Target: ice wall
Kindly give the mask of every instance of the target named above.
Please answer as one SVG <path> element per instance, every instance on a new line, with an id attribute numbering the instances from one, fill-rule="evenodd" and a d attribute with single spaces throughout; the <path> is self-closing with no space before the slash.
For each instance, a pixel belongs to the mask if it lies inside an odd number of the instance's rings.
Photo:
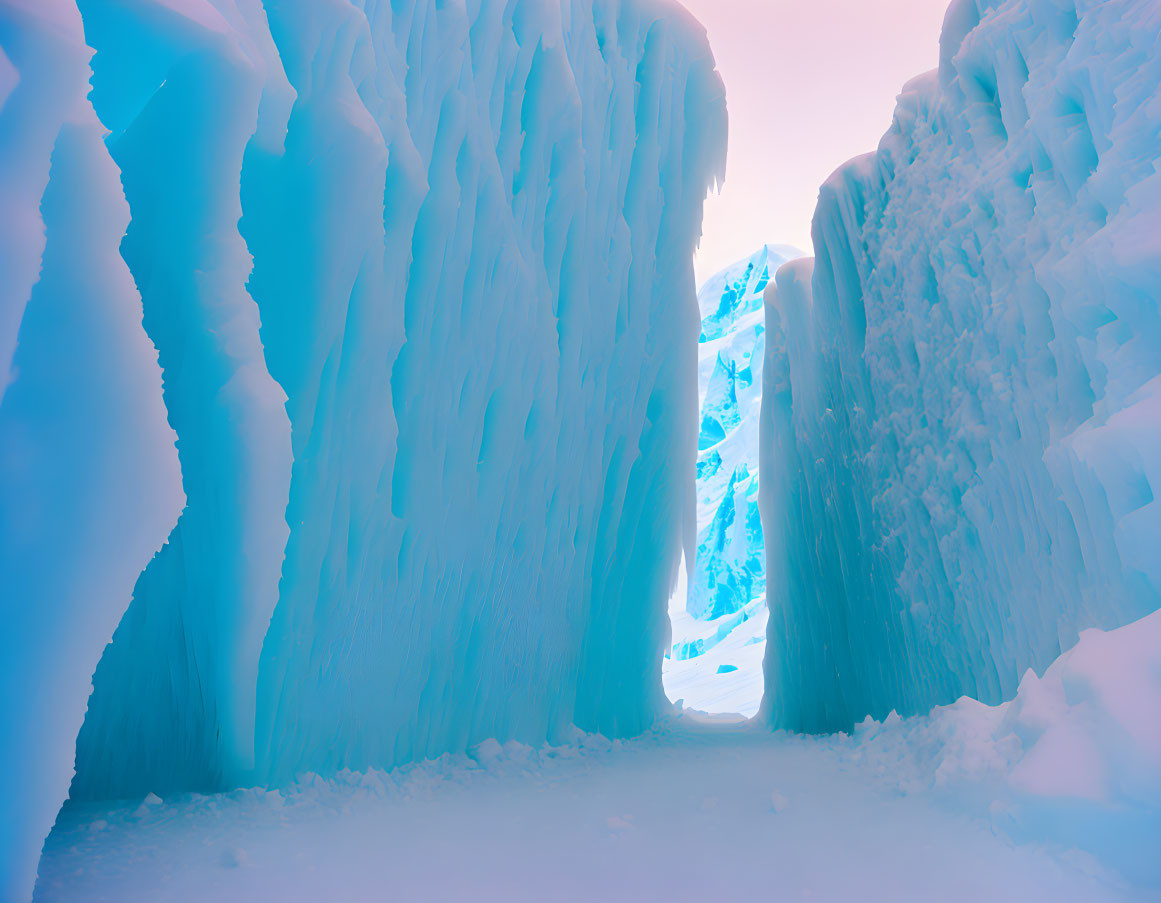
<path id="1" fill-rule="evenodd" d="M 173 433 L 166 423 L 156 351 L 141 328 L 142 303 L 117 246 L 130 218 L 115 168 L 103 143 L 104 130 L 87 101 L 90 56 L 76 9 L 66 2 L 0 3 L 0 522 L 0 901 L 29 898 L 40 848 L 68 791 L 78 727 L 83 719 L 94 667 L 125 608 L 138 573 L 163 543 L 184 502 Z"/>
<path id="2" fill-rule="evenodd" d="M 254 771 L 255 688 L 261 644 L 274 608 L 287 538 L 286 508 L 292 458 L 284 392 L 267 368 L 258 308 L 247 286 L 253 253 L 240 233 L 240 177 L 245 157 L 281 151 L 292 96 L 257 4 L 222 7 L 80 0 L 87 39 L 94 48 L 92 103 L 111 133 L 106 143 L 119 167 L 132 218 L 120 250 L 141 288 L 146 330 L 157 345 L 165 379 L 165 404 L 175 431 L 188 503 L 165 547 L 139 578 L 130 607 L 94 677 L 95 690 L 79 743 L 74 796 L 115 796 L 168 789 L 174 780 L 200 787 L 235 783 Z"/>
<path id="3" fill-rule="evenodd" d="M 146 328 L 158 347 L 189 503 L 165 550 L 140 577 L 130 608 L 100 666 L 78 749 L 74 797 L 108 797 L 283 780 L 299 772 L 368 767 L 454 750 L 490 737 L 542 740 L 572 724 L 617 735 L 644 728 L 659 704 L 665 602 L 675 569 L 693 459 L 696 317 L 691 262 L 705 189 L 721 168 L 725 126 L 722 88 L 700 26 L 674 6 L 659 2 L 166 3 L 80 0 L 93 57 L 93 107 L 107 126 L 132 216 L 121 252 L 142 288 Z"/>
<path id="4" fill-rule="evenodd" d="M 664 701 L 659 678 L 667 600 L 693 495 L 697 315 L 691 262 L 706 188 L 723 173 L 726 122 L 723 91 L 701 26 L 670 0 L 503 0 L 376 2 L 261 0 L 13 0 L 0 6 L 0 184 L 3 188 L 0 449 L 1 700 L 0 897 L 26 897 L 38 848 L 66 791 L 76 738 L 75 799 L 279 782 L 301 772 L 388 764 L 496 739 L 555 740 L 572 724 L 613 735 L 641 730 Z"/>
<path id="5" fill-rule="evenodd" d="M 1043 669 L 1087 627 L 1113 628 L 1156 609 L 1161 599 L 1161 509 L 1154 499 L 1161 475 L 1161 160 L 1161 6 L 1146 1 L 956 0 L 946 15 L 939 69 L 908 84 L 878 152 L 847 163 L 823 186 L 813 226 L 816 260 L 788 264 L 768 291 L 761 487 L 771 614 L 766 664 L 768 716 L 777 724 L 804 730 L 844 729 L 866 716 L 918 712 L 966 693 L 991 704 L 1012 696 L 1026 667 Z"/>

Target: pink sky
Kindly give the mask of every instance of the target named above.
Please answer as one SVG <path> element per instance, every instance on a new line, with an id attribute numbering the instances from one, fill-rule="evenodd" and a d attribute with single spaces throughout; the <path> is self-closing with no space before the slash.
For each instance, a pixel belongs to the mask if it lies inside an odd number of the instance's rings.
<path id="1" fill-rule="evenodd" d="M 896 96 L 905 81 L 938 65 L 938 35 L 948 0 L 680 0 L 706 26 L 726 88 L 730 122 L 727 179 L 721 195 L 708 198 L 702 246 L 695 263 L 699 281 L 767 242 L 791 244 L 810 252 L 809 228 L 819 184 L 836 168 L 851 157 L 874 149 L 890 124 Z"/>

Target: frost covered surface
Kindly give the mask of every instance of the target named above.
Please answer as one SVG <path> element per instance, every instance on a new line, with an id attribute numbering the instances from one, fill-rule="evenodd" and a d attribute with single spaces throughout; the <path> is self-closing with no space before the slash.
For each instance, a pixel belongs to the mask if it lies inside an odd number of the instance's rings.
<path id="1" fill-rule="evenodd" d="M 708 279 L 698 292 L 702 323 L 699 345 L 698 393 L 700 406 L 697 475 L 697 532 L 692 574 L 670 600 L 672 640 L 662 668 L 668 696 L 696 709 L 756 714 L 762 695 L 761 665 L 766 627 L 764 546 L 758 506 L 758 436 L 764 352 L 763 292 L 780 265 L 801 253 L 787 246 L 767 246 Z"/>
<path id="2" fill-rule="evenodd" d="M 380 900 L 645 900 L 758 899 L 1002 901 L 1048 900 L 1080 903 L 1149 900 L 1148 889 L 1130 886 L 1095 859 L 1059 845 L 1021 842 L 1018 846 L 990 820 L 967 818 L 943 806 L 940 792 L 913 787 L 900 794 L 898 782 L 920 774 L 910 762 L 893 763 L 869 741 L 790 737 L 753 727 L 696 728 L 685 715 L 638 739 L 623 742 L 572 733 L 563 747 L 487 741 L 464 753 L 387 771 L 345 772 L 328 781 L 309 775 L 281 791 L 243 790 L 212 796 L 147 797 L 116 804 L 70 804 L 46 846 L 36 898 L 43 903 L 84 899 L 119 901 Z M 851 757 L 851 746 L 870 750 L 860 762 Z"/>
<path id="3" fill-rule="evenodd" d="M 770 719 L 805 731 L 844 729 L 868 716 L 916 713 L 966 694 L 992 704 L 1012 696 L 1026 668 L 1043 669 L 1087 627 L 1116 627 L 1155 610 L 1161 598 L 1161 506 L 1161 312 L 1161 96 L 1161 5 L 1142 1 L 957 0 L 946 15 L 940 69 L 908 84 L 878 152 L 850 162 L 824 184 L 814 222 L 815 260 L 789 264 L 769 291 L 761 486 L 771 612 L 766 671 Z"/>
<path id="4" fill-rule="evenodd" d="M 141 328 L 142 304 L 117 246 L 130 218 L 116 170 L 103 144 L 104 130 L 87 102 L 89 66 L 80 17 L 69 3 L 42 0 L 0 6 L 0 541 L 0 901 L 27 899 L 32 890 L 36 859 L 67 790 L 73 767 L 76 734 L 84 713 L 94 667 L 121 617 L 141 568 L 161 546 L 184 504 L 173 431 L 167 426 L 156 351 Z"/>
<path id="5" fill-rule="evenodd" d="M 696 310 L 691 261 L 705 188 L 722 173 L 726 108 L 703 30 L 668 0 L 298 3 L 250 0 L 62 0 L 6 4 L 0 12 L 4 231 L 1 563 L 4 569 L 3 697 L 4 771 L 3 818 L 3 889 L 30 886 L 36 847 L 64 794 L 91 676 L 95 687 L 76 748 L 75 798 L 108 798 L 287 781 L 299 772 L 387 766 L 496 738 L 555 739 L 573 722 L 613 735 L 642 730 L 664 704 L 659 668 L 694 459 Z"/>

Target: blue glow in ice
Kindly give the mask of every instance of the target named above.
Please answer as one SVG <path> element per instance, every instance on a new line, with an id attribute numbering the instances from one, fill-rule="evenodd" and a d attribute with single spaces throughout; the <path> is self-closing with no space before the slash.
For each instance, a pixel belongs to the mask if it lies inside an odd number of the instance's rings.
<path id="1" fill-rule="evenodd" d="M 878 151 L 842 166 L 822 188 L 813 226 L 816 259 L 783 266 L 768 292 L 761 486 L 771 616 L 766 663 L 768 715 L 776 725 L 807 731 L 845 730 L 865 716 L 918 713 L 966 694 L 992 704 L 1011 697 L 1028 667 L 1041 671 L 1087 627 L 1115 627 L 1155 610 L 1161 598 L 1161 218 L 1160 22 L 1155 3 L 956 0 L 947 13 L 939 69 L 909 83 Z"/>
<path id="2" fill-rule="evenodd" d="M 641 731 L 664 705 L 659 669 L 695 461 L 697 316 L 692 265 L 706 189 L 723 174 L 726 126 L 723 92 L 702 27 L 670 0 L 517 0 L 289 3 L 253 0 L 48 0 L 0 5 L 0 173 L 4 202 L 0 297 L 0 546 L 2 709 L 0 777 L 0 897 L 26 897 L 37 850 L 69 786 L 77 728 L 74 798 L 108 798 L 285 781 L 300 772 L 389 765 L 497 738 L 543 743 L 579 725 L 612 736 Z"/>

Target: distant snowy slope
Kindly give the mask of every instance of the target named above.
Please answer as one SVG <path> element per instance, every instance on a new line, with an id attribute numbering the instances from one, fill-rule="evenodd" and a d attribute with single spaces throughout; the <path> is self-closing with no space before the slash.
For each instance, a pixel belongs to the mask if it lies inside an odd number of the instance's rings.
<path id="1" fill-rule="evenodd" d="M 697 465 L 697 533 L 692 575 L 685 589 L 671 599 L 672 642 L 663 669 L 668 694 L 695 709 L 755 714 L 761 698 L 762 635 L 765 629 L 765 557 L 758 507 L 758 435 L 764 350 L 763 293 L 777 267 L 801 253 L 787 246 L 766 246 L 706 281 L 697 294 L 703 322 L 699 345 L 699 447 Z"/>
<path id="2" fill-rule="evenodd" d="M 76 752 L 75 798 L 107 798 L 288 780 L 299 772 L 388 765 L 494 738 L 544 742 L 575 724 L 614 736 L 643 729 L 660 709 L 666 599 L 677 569 L 695 454 L 696 307 L 692 263 L 706 188 L 723 174 L 726 123 L 723 92 L 702 27 L 670 0 L 484 0 L 466 3 L 248 0 L 25 0 L 0 4 L 0 135 L 3 395 L 0 541 L 5 629 L 0 633 L 5 777 L 28 794 L 0 793 L 0 827 L 4 889 L 29 887 L 36 848 L 63 796 L 96 657 L 128 605 L 98 668 Z"/>
<path id="3" fill-rule="evenodd" d="M 1148 1 L 956 0 L 946 15 L 940 69 L 909 83 L 878 151 L 844 165 L 823 187 L 813 227 L 816 261 L 789 264 L 768 291 L 761 486 L 771 612 L 766 673 L 769 715 L 775 724 L 806 730 L 844 730 L 867 715 L 918 712 L 967 694 L 993 704 L 1013 695 L 1026 668 L 1043 669 L 1088 626 L 1115 627 L 1155 610 L 1161 597 L 1161 238 L 1161 5 Z"/>

